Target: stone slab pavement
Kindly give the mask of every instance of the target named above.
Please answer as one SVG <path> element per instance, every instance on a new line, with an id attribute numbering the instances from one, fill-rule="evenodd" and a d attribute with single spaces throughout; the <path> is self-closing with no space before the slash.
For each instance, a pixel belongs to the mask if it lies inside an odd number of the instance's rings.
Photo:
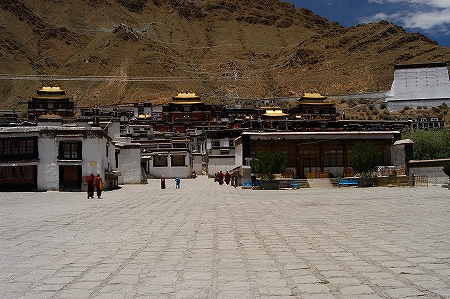
<path id="1" fill-rule="evenodd" d="M 52 192 L 0 193 L 0 298 L 262 298 L 450 298 L 450 191 L 439 186 L 398 188 L 394 187 L 275 190 L 249 190 L 218 184 L 203 176 L 181 180 L 181 189 L 175 189 L 175 182 L 167 178 L 168 189 L 160 190 L 158 180 L 150 180 L 148 185 L 125 185 L 119 190 L 104 192 L 102 199 L 88 199 L 86 193 Z"/>

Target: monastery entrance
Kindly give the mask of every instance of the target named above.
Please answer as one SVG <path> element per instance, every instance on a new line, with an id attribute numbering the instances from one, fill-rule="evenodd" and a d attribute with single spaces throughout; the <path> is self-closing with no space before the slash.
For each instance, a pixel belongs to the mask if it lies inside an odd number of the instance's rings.
<path id="1" fill-rule="evenodd" d="M 303 145 L 297 147 L 297 159 L 298 163 L 297 168 L 298 172 L 297 176 L 302 179 L 307 178 L 306 172 L 319 171 L 321 170 L 321 155 L 319 146 L 307 146 Z"/>

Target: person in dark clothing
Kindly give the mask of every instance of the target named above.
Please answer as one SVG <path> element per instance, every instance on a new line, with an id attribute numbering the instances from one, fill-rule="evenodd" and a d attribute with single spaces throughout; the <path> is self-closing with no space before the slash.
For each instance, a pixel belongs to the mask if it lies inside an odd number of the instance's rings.
<path id="1" fill-rule="evenodd" d="M 100 178 L 100 174 L 98 174 L 95 178 L 95 179 L 94 183 L 97 191 L 97 194 L 98 198 L 101 198 L 101 196 L 103 188 L 103 182 L 101 176 Z"/>
<path id="2" fill-rule="evenodd" d="M 161 189 L 165 189 L 166 187 L 165 181 L 165 177 L 164 174 L 161 178 Z"/>
<path id="3" fill-rule="evenodd" d="M 251 179 L 252 187 L 256 187 L 256 175 L 253 173 L 251 173 Z"/>
<path id="4" fill-rule="evenodd" d="M 95 178 L 93 173 L 91 173 L 87 179 L 87 198 L 94 198 L 95 179 Z"/>
<path id="5" fill-rule="evenodd" d="M 224 179 L 224 175 L 222 171 L 220 171 L 218 175 L 218 179 L 219 185 L 223 185 Z"/>
<path id="6" fill-rule="evenodd" d="M 229 172 L 227 171 L 225 175 L 225 182 L 228 186 L 229 185 L 231 178 L 231 176 Z"/>

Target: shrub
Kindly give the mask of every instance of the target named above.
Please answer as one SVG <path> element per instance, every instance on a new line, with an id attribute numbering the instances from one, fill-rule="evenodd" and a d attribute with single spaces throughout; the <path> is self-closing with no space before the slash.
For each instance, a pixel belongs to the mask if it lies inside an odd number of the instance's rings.
<path id="1" fill-rule="evenodd" d="M 421 160 L 444 159 L 450 157 L 450 141 L 448 135 L 448 128 L 442 128 L 440 129 L 435 129 L 424 131 L 412 131 L 410 132 L 406 131 L 402 132 L 402 139 L 410 139 L 414 142 L 413 149 L 413 158 L 417 160 Z"/>
<path id="2" fill-rule="evenodd" d="M 380 149 L 379 149 L 369 141 L 363 142 L 358 142 L 352 150 L 349 156 L 349 160 L 350 164 L 355 172 L 360 172 L 358 173 L 366 174 L 374 170 L 376 166 L 380 165 L 382 161 L 382 153 Z"/>
<path id="3" fill-rule="evenodd" d="M 266 150 L 262 151 L 258 151 L 256 159 L 251 160 L 250 166 L 253 173 L 258 173 L 262 175 L 267 176 L 269 180 L 273 180 L 275 174 L 282 173 L 286 170 L 287 161 L 284 154 L 276 150 Z"/>

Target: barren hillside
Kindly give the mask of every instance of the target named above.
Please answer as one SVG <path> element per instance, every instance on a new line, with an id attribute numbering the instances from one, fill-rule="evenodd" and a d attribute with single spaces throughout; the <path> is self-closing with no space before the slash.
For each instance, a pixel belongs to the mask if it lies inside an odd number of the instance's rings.
<path id="1" fill-rule="evenodd" d="M 305 91 L 326 94 L 340 94 L 388 90 L 393 80 L 394 65 L 400 63 L 441 62 L 450 60 L 450 48 L 442 47 L 425 36 L 406 32 L 403 28 L 384 22 L 345 28 L 336 23 L 331 23 L 306 9 L 297 9 L 291 4 L 275 0 L 231 1 L 209 0 L 190 1 L 186 0 L 75 0 L 71 1 L 51 0 L 3 0 L 0 5 L 0 60 L 1 64 L 0 93 L 0 109 L 23 108 L 29 97 L 35 94 L 35 90 L 47 82 L 57 83 L 71 95 L 78 106 L 87 106 L 97 103 L 101 105 L 150 101 L 154 103 L 165 102 L 180 91 L 194 91 L 208 102 L 227 102 L 237 98 L 251 98 L 298 95 Z"/>

